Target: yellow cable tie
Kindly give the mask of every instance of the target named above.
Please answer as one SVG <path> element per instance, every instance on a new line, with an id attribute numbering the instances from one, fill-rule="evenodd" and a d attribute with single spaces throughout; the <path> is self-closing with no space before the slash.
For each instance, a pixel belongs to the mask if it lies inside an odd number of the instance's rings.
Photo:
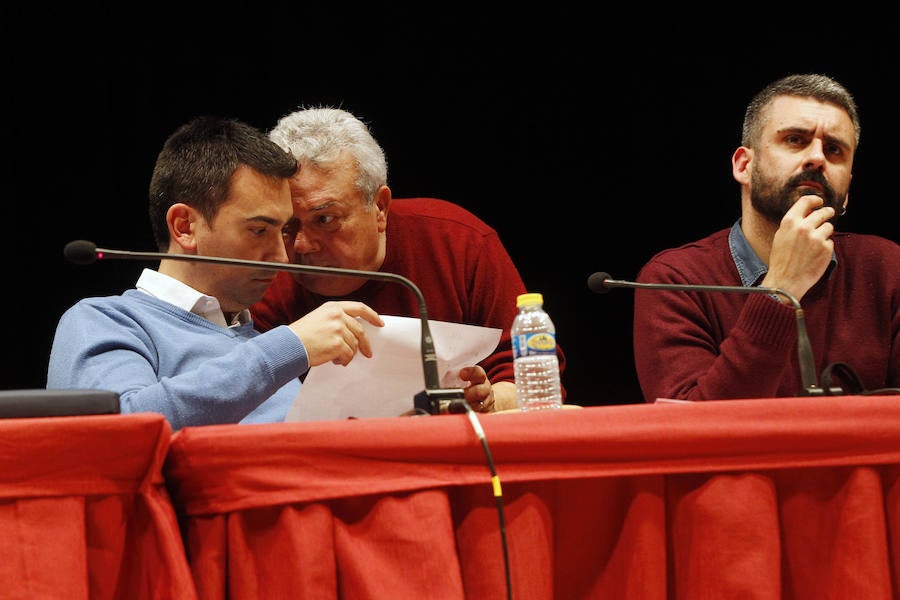
<path id="1" fill-rule="evenodd" d="M 499 477 L 495 475 L 491 477 L 491 480 L 494 492 L 494 497 L 502 497 L 502 492 Z"/>

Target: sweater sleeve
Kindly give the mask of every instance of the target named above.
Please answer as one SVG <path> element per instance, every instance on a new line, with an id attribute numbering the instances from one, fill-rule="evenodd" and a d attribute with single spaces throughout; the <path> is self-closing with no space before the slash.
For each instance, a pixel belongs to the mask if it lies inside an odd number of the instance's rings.
<path id="1" fill-rule="evenodd" d="M 689 400 L 760 398 L 775 396 L 785 368 L 794 360 L 797 336 L 794 309 L 764 294 L 738 294 L 651 290 L 635 290 L 634 327 L 633 333 L 635 365 L 645 402 L 653 402 L 658 398 Z M 638 281 L 660 283 L 693 283 L 678 277 L 677 271 L 661 262 L 650 261 L 639 274 Z"/>
<path id="2" fill-rule="evenodd" d="M 471 271 L 473 278 L 470 288 L 469 304 L 473 322 L 501 329 L 501 336 L 496 350 L 480 363 L 492 383 L 503 381 L 514 382 L 510 328 L 516 313 L 515 301 L 518 294 L 525 293 L 525 286 L 512 260 L 496 236 L 485 236 L 482 240 L 480 251 L 476 252 L 477 263 Z"/>
<path id="3" fill-rule="evenodd" d="M 526 287 L 513 261 L 495 232 L 482 236 L 480 248 L 474 254 L 477 258 L 475 266 L 471 271 L 473 275 L 469 298 L 470 314 L 475 315 L 472 322 L 501 329 L 501 336 L 496 350 L 480 363 L 492 383 L 503 381 L 514 382 L 513 358 L 510 329 L 517 313 L 516 300 L 518 295 L 527 292 Z M 561 375 L 565 368 L 565 356 L 562 349 L 559 345 L 557 351 Z M 562 392 L 564 400 L 567 392 L 563 386 Z"/>
<path id="4" fill-rule="evenodd" d="M 106 304 L 82 301 L 71 308 L 60 319 L 54 336 L 48 370 L 47 388 L 105 389 L 119 393 L 123 413 L 156 412 L 163 414 L 176 431 L 184 426 L 239 422 L 289 383 L 299 391 L 298 375 L 308 369 L 308 362 L 302 342 L 285 326 L 248 339 L 200 322 L 202 318 L 183 311 L 188 317 L 182 318 L 173 312 L 157 316 L 130 313 Z"/>

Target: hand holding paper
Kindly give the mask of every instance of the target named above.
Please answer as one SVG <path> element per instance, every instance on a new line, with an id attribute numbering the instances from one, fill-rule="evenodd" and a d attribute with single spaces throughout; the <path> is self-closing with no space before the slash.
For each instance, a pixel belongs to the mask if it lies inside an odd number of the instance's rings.
<path id="1" fill-rule="evenodd" d="M 421 352 L 421 320 L 416 318 L 381 315 L 386 325 L 379 329 L 363 322 L 373 350 L 373 358 L 367 358 L 359 353 L 346 367 L 327 363 L 311 368 L 296 399 L 286 417 L 286 421 L 307 421 L 331 419 L 398 416 L 412 410 L 414 395 L 424 389 L 424 378 Z M 441 388 L 464 387 L 457 375 L 460 368 L 478 363 L 495 349 L 500 340 L 501 329 L 428 320 L 437 356 Z"/>

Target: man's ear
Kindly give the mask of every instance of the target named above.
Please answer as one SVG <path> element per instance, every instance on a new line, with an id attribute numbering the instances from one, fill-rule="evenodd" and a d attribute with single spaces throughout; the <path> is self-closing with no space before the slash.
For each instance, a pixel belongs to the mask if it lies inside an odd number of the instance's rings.
<path id="1" fill-rule="evenodd" d="M 846 213 L 849 202 L 849 191 L 848 191 L 844 198 L 843 204 L 842 207 L 842 211 L 838 214 L 843 217 Z M 850 177 L 851 182 L 853 174 L 851 172 Z"/>
<path id="2" fill-rule="evenodd" d="M 392 195 L 391 191 L 387 185 L 383 185 L 376 191 L 373 203 L 373 207 L 378 213 L 377 218 L 379 226 L 379 232 L 384 232 L 386 229 L 386 222 Z"/>
<path id="3" fill-rule="evenodd" d="M 192 253 L 196 252 L 196 239 L 195 234 L 199 219 L 199 213 L 193 208 L 183 203 L 175 203 L 168 210 L 166 216 L 170 239 L 170 250 L 172 244 L 178 245 L 184 253 Z"/>
<path id="4" fill-rule="evenodd" d="M 753 150 L 744 146 L 740 146 L 734 153 L 732 157 L 732 171 L 733 177 L 739 184 L 746 185 L 750 184 L 751 174 L 749 168 L 754 156 Z"/>

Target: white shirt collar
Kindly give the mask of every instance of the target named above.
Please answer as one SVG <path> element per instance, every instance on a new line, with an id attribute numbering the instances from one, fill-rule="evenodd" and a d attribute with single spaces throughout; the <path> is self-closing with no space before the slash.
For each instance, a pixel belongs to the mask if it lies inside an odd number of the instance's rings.
<path id="1" fill-rule="evenodd" d="M 218 300 L 214 297 L 203 294 L 184 283 L 170 276 L 161 273 L 153 269 L 145 268 L 142 272 L 136 284 L 137 289 L 202 317 L 223 327 L 234 326 L 251 322 L 248 308 L 237 313 L 231 324 L 226 323 L 224 314 Z"/>

